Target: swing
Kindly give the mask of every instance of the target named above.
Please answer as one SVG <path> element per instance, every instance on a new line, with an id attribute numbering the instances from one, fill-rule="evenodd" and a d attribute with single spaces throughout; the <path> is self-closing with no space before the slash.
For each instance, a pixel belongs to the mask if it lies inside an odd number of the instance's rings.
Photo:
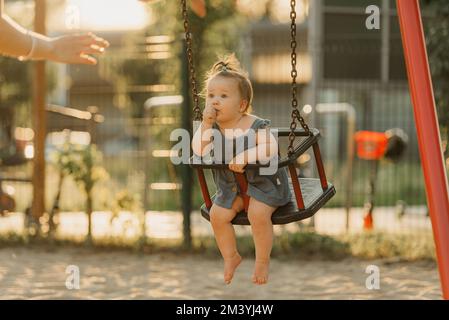
<path id="1" fill-rule="evenodd" d="M 277 128 L 279 137 L 288 137 L 289 143 L 287 156 L 281 158 L 278 164 L 278 168 L 287 167 L 290 174 L 289 180 L 292 199 L 288 204 L 278 208 L 272 215 L 273 224 L 281 225 L 310 218 L 336 194 L 334 186 L 327 181 L 318 143 L 320 134 L 317 129 L 308 127 L 298 109 L 296 77 L 297 77 L 296 62 L 296 21 L 295 0 L 291 0 L 291 61 L 292 69 L 291 73 L 292 81 L 292 121 L 289 128 Z M 202 121 L 202 116 L 199 103 L 193 60 L 192 40 L 186 6 L 186 0 L 182 0 L 182 12 L 183 16 L 186 42 L 186 49 L 188 61 L 192 94 L 194 102 L 194 121 Z M 205 163 L 196 157 L 192 157 L 189 165 L 197 170 L 202 195 L 205 203 L 201 207 L 201 213 L 204 218 L 210 221 L 209 211 L 214 201 L 210 196 L 203 169 L 229 169 L 228 164 Z M 300 156 L 312 147 L 320 179 L 298 177 L 295 164 Z M 245 173 L 233 173 L 244 202 L 244 211 L 238 213 L 232 221 L 233 225 L 250 225 L 247 215 L 249 203 L 249 197 L 246 193 L 248 185 Z M 261 168 L 267 165 L 255 164 L 247 164 L 246 168 Z M 297 119 L 302 128 L 297 128 Z M 297 141 L 298 137 L 302 137 L 302 141 Z"/>

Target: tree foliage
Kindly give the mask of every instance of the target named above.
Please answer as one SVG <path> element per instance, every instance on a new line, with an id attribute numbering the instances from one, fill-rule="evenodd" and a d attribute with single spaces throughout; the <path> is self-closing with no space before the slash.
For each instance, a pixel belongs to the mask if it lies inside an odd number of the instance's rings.
<path id="1" fill-rule="evenodd" d="M 424 5 L 434 13 L 434 17 L 428 21 L 426 28 L 427 42 L 430 66 L 432 75 L 440 125 L 443 133 L 443 140 L 449 141 L 449 2 L 444 0 L 425 0 Z M 449 155 L 449 151 L 447 148 L 445 152 L 447 158 Z"/>

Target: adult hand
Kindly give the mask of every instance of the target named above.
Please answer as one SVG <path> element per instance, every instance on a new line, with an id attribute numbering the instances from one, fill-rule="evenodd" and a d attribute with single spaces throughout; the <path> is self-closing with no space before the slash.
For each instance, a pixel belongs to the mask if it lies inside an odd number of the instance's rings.
<path id="1" fill-rule="evenodd" d="M 98 60 L 91 55 L 102 54 L 105 50 L 109 45 L 110 43 L 92 33 L 86 34 L 66 35 L 51 39 L 49 44 L 50 46 L 50 59 L 56 62 L 72 64 L 82 64 L 95 65 Z"/>
<path id="2" fill-rule="evenodd" d="M 204 18 L 206 15 L 206 5 L 204 0 L 192 0 L 191 3 L 191 7 L 193 12 L 198 16 L 202 18 Z"/>

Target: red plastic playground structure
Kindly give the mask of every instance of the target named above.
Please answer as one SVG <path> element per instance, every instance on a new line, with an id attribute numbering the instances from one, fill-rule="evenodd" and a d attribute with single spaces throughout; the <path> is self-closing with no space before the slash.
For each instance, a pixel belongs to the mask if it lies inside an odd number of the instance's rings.
<path id="1" fill-rule="evenodd" d="M 397 0 L 397 5 L 407 70 L 417 132 L 420 154 L 426 185 L 426 194 L 435 242 L 438 266 L 444 299 L 449 299 L 449 209 L 448 186 L 441 145 L 439 129 L 432 83 L 429 67 L 419 3 L 419 0 Z"/>

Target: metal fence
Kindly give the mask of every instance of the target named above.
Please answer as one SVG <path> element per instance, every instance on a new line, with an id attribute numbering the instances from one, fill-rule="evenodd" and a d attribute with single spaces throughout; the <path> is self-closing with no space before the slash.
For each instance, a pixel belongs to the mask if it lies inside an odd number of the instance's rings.
<path id="1" fill-rule="evenodd" d="M 177 73 L 181 79 L 181 71 L 167 69 L 178 55 L 161 55 L 162 59 L 149 59 L 145 55 L 133 53 L 133 58 L 124 56 L 112 46 L 108 57 L 101 61 L 98 68 L 69 67 L 64 75 L 72 78 L 72 84 L 65 98 L 66 105 L 84 108 L 90 105 L 97 106 L 106 120 L 97 126 L 95 140 L 103 156 L 103 165 L 111 177 L 103 188 L 124 189 L 131 193 L 139 195 L 144 209 L 151 211 L 180 211 L 182 187 L 179 175 L 179 168 L 170 162 L 170 150 L 174 143 L 168 140 L 170 132 L 180 126 L 181 112 L 179 103 L 168 103 L 162 108 L 153 108 L 147 104 L 154 97 L 180 95 L 179 85 L 164 80 L 164 74 Z M 379 208 L 376 221 L 388 231 L 411 231 L 422 228 L 428 231 L 430 226 L 426 211 L 425 188 L 420 163 L 414 122 L 405 75 L 399 80 L 382 82 L 377 75 L 366 80 L 361 73 L 353 80 L 349 75 L 350 62 L 341 63 L 335 56 L 354 57 L 378 65 L 379 55 L 366 55 L 367 47 L 360 41 L 353 43 L 346 38 L 343 45 L 336 46 L 331 44 L 324 46 L 324 66 L 331 70 L 320 83 L 317 89 L 317 103 L 345 103 L 354 107 L 356 119 L 356 130 L 384 131 L 393 128 L 402 128 L 409 137 L 408 147 L 402 160 L 397 163 L 381 162 L 377 179 L 377 188 L 375 204 Z M 353 185 L 352 202 L 353 210 L 351 226 L 356 230 L 360 229 L 370 170 L 370 164 L 366 161 L 355 158 L 352 166 L 353 180 L 349 182 L 345 173 L 348 168 L 348 157 L 347 122 L 344 114 L 319 113 L 314 110 L 310 119 L 320 130 L 323 136 L 321 146 L 328 177 L 336 187 L 337 193 L 322 214 L 318 214 L 315 222 L 318 232 L 339 233 L 345 230 L 345 215 L 342 209 L 346 204 L 349 185 Z M 288 38 L 282 48 L 278 37 L 259 37 L 246 34 L 245 38 L 251 37 L 251 45 L 239 53 L 245 62 L 255 57 L 252 65 L 248 66 L 254 83 L 254 111 L 258 116 L 271 119 L 274 127 L 288 127 L 290 122 L 290 88 L 288 76 L 289 62 L 288 58 L 289 46 Z M 61 205 L 63 210 L 83 210 L 78 201 L 73 200 L 83 196 L 73 183 L 64 184 Z M 142 82 L 124 82 L 124 78 L 118 77 L 116 68 L 126 73 L 131 64 L 133 72 L 142 72 Z M 299 32 L 302 40 L 300 48 L 303 64 L 307 64 L 307 41 L 305 32 L 301 27 Z M 96 207 L 100 210 L 108 210 L 108 198 L 98 189 Z M 307 105 L 309 85 L 305 82 L 300 85 L 300 105 Z M 53 185 L 57 184 L 57 175 L 50 168 L 48 177 L 50 200 L 54 193 Z M 195 180 L 193 206 L 197 209 L 202 202 L 198 186 Z M 305 164 L 302 168 L 306 175 L 315 175 L 314 169 Z M 279 70 L 269 67 L 282 65 L 287 77 L 279 77 Z M 276 27 L 279 32 L 288 35 L 288 25 Z M 392 47 L 392 56 L 397 57 L 399 53 Z M 271 84 L 268 79 L 276 79 Z"/>

